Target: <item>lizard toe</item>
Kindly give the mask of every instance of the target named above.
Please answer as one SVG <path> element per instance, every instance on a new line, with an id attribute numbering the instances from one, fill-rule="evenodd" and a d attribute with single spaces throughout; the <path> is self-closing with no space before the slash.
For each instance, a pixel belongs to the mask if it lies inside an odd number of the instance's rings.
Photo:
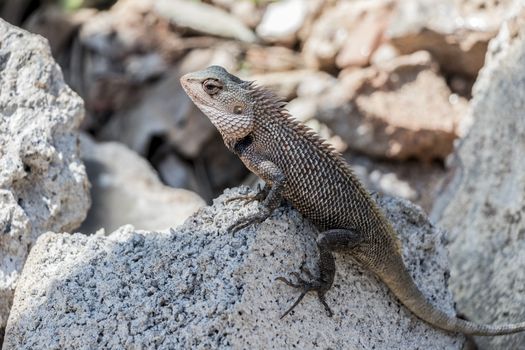
<path id="1" fill-rule="evenodd" d="M 317 293 L 319 300 L 324 307 L 329 317 L 333 317 L 333 313 L 327 303 L 325 298 L 325 294 L 327 290 L 326 284 L 321 280 L 307 281 L 302 278 L 296 271 L 291 273 L 299 282 L 295 283 L 288 279 L 284 277 L 278 277 L 274 280 L 282 281 L 289 286 L 297 289 L 301 289 L 301 294 L 291 307 L 280 317 L 282 319 L 292 311 L 301 301 L 307 293 L 313 291 Z M 311 277 L 311 273 L 308 270 L 307 274 Z M 303 266 L 300 268 L 304 271 Z"/>
<path id="2" fill-rule="evenodd" d="M 228 198 L 223 201 L 225 202 L 223 203 L 228 204 L 235 201 L 243 201 L 246 205 L 246 203 L 250 203 L 257 200 L 257 195 L 255 194 L 251 194 L 249 195 L 241 195 Z"/>

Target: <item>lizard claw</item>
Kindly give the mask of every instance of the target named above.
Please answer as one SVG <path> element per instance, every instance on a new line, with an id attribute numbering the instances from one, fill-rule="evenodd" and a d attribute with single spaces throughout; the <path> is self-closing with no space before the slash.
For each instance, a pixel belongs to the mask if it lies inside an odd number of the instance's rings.
<path id="1" fill-rule="evenodd" d="M 240 219 L 236 222 L 235 223 L 228 227 L 227 231 L 230 232 L 234 233 L 247 227 L 253 224 L 260 223 L 264 221 L 269 215 L 266 210 L 264 210 L 260 212 Z"/>
<path id="2" fill-rule="evenodd" d="M 249 203 L 254 201 L 257 200 L 257 194 L 251 194 L 247 195 L 241 195 L 233 197 L 228 198 L 223 202 L 226 204 L 230 203 L 234 201 L 242 201 L 246 203 Z"/>
<path id="3" fill-rule="evenodd" d="M 302 289 L 301 293 L 297 299 L 291 307 L 285 311 L 285 313 L 279 318 L 281 319 L 290 313 L 301 301 L 308 292 L 313 291 L 317 291 L 318 298 L 324 307 L 329 317 L 333 317 L 333 313 L 328 305 L 325 298 L 325 294 L 327 290 L 323 282 L 321 281 L 308 282 L 301 278 L 299 274 L 293 271 L 292 275 L 297 279 L 298 283 L 294 283 L 288 279 L 281 277 L 277 277 L 275 280 L 281 281 L 290 286 L 297 289 Z M 310 277 L 312 276 L 311 272 L 307 268 L 302 265 L 301 270 Z"/>
<path id="4" fill-rule="evenodd" d="M 250 203 L 254 201 L 258 201 L 261 202 L 264 200 L 268 193 L 267 194 L 268 191 L 259 184 L 258 186 L 257 184 L 257 193 L 254 194 L 240 195 L 228 198 L 223 202 L 227 204 L 234 201 L 242 201 L 246 203 Z"/>

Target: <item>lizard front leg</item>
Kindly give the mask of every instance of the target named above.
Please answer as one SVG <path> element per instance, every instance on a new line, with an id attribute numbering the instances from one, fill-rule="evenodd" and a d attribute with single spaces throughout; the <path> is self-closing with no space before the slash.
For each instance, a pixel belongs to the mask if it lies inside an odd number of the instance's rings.
<path id="1" fill-rule="evenodd" d="M 281 317 L 282 319 L 295 308 L 309 291 L 316 291 L 319 299 L 325 308 L 330 318 L 333 314 L 325 299 L 325 294 L 331 287 L 333 283 L 336 270 L 335 264 L 335 260 L 331 251 L 342 251 L 352 249 L 361 244 L 363 240 L 362 236 L 352 230 L 344 229 L 333 229 L 321 232 L 316 241 L 319 251 L 319 270 L 320 274 L 319 278 L 314 279 L 312 274 L 307 268 L 301 267 L 311 281 L 307 281 L 300 277 L 299 273 L 292 273 L 298 282 L 294 283 L 283 277 L 276 278 L 292 287 L 302 290 L 300 295 L 296 301 Z"/>
<path id="2" fill-rule="evenodd" d="M 228 198 L 223 202 L 228 203 L 235 201 L 244 201 L 245 203 L 246 204 L 255 201 L 263 202 L 268 195 L 271 188 L 271 186 L 265 183 L 263 187 L 261 188 L 260 183 L 257 187 L 257 193 L 253 194 L 244 195 L 240 195 Z"/>
<path id="3" fill-rule="evenodd" d="M 246 217 L 242 218 L 228 228 L 228 231 L 235 232 L 255 223 L 259 223 L 267 219 L 280 204 L 282 200 L 282 193 L 285 183 L 285 176 L 282 170 L 277 167 L 273 162 L 266 160 L 262 161 L 254 161 L 250 164 L 250 168 L 265 181 L 269 189 L 267 194 L 260 207 L 259 212 Z"/>

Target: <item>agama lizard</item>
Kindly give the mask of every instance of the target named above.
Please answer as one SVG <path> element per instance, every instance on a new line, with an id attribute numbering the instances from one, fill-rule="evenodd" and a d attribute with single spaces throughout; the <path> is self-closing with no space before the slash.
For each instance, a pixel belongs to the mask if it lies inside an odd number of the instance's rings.
<path id="1" fill-rule="evenodd" d="M 339 153 L 306 126 L 296 121 L 284 108 L 285 104 L 272 93 L 250 82 L 241 80 L 217 65 L 204 70 L 184 75 L 181 79 L 182 86 L 192 100 L 209 118 L 221 134 L 228 149 L 237 154 L 246 166 L 267 184 L 256 196 L 246 196 L 240 199 L 261 201 L 260 210 L 254 215 L 243 218 L 229 229 L 235 231 L 266 220 L 285 198 L 320 230 L 317 240 L 319 252 L 319 277 L 310 281 L 303 280 L 297 272 L 293 274 L 297 279 L 296 284 L 285 278 L 278 278 L 293 287 L 301 289 L 301 295 L 283 317 L 291 311 L 309 291 L 315 291 L 330 317 L 332 313 L 325 300 L 325 295 L 332 285 L 336 269 L 332 251 L 347 251 L 361 264 L 375 273 L 389 288 L 394 295 L 416 316 L 435 327 L 448 331 L 474 335 L 501 335 L 525 330 L 525 322 L 507 325 L 481 325 L 448 315 L 431 305 L 417 287 L 405 266 L 402 258 L 400 241 L 390 223 Z"/>

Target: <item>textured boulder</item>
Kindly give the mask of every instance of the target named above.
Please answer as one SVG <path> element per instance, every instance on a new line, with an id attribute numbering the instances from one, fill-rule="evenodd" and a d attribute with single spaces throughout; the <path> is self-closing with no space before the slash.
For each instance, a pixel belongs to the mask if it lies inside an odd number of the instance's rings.
<path id="1" fill-rule="evenodd" d="M 237 201 L 224 205 L 224 199 L 247 191 L 235 188 L 216 200 L 213 206 L 203 208 L 172 233 L 135 231 L 131 226 L 123 227 L 110 235 L 48 234 L 42 236 L 31 253 L 18 288 L 6 333 L 4 349 L 113 348 L 187 348 L 198 349 L 221 348 L 279 349 L 295 347 L 303 349 L 323 348 L 342 349 L 462 349 L 463 337 L 436 330 L 416 318 L 400 305 L 381 282 L 354 264 L 347 255 L 337 254 L 338 270 L 334 287 L 326 297 L 335 314 L 332 318 L 327 317 L 316 296 L 310 293 L 292 313 L 282 320 L 278 318 L 297 298 L 299 292 L 273 279 L 298 270 L 304 259 L 313 272 L 317 258 L 313 228 L 295 211 L 283 206 L 263 224 L 232 234 L 225 231 L 237 218 L 257 210 L 256 202 L 244 207 Z M 400 233 L 404 244 L 404 257 L 412 274 L 423 291 L 435 305 L 449 313 L 454 314 L 452 298 L 447 289 L 447 261 L 442 231 L 433 227 L 419 208 L 406 201 L 384 197 L 380 202 Z"/>
<path id="2" fill-rule="evenodd" d="M 90 181 L 92 185 L 91 196 L 93 203 L 86 219 L 78 231 L 88 233 L 104 228 L 108 233 L 125 224 L 130 224 L 139 229 L 150 230 L 164 230 L 180 224 L 206 203 L 196 194 L 187 190 L 169 187 L 162 184 L 157 175 L 145 159 L 121 144 L 112 142 L 98 144 L 90 140 L 88 136 L 82 136 L 81 141 L 81 157 L 85 164 Z"/>
<path id="3" fill-rule="evenodd" d="M 42 37 L 30 34 L 0 20 L 0 234 L 0 332 L 5 327 L 16 283 L 30 248 L 38 236 L 47 231 L 69 231 L 77 227 L 85 217 L 89 205 L 88 184 L 84 168 L 78 157 L 77 135 L 75 131 L 83 116 L 83 102 L 64 82 L 61 71 L 52 58 L 48 44 Z"/>
<path id="4" fill-rule="evenodd" d="M 456 153 L 460 160 L 457 164 L 454 176 L 434 207 L 433 217 L 451 232 L 450 254 L 452 270 L 451 286 L 457 297 L 459 311 L 476 322 L 504 323 L 525 321 L 525 161 L 525 11 L 521 14 L 503 26 L 497 38 L 490 43 L 486 66 L 482 70 L 475 85 L 470 113 L 474 122 L 469 133 L 459 146 Z M 480 337 L 478 341 L 482 349 L 524 349 L 525 333 L 515 335 L 490 338 Z"/>

